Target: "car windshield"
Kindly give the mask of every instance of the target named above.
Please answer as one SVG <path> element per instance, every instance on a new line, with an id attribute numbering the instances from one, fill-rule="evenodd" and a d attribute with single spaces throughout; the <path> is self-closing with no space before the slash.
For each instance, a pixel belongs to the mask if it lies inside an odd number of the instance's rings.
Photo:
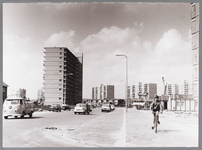
<path id="1" fill-rule="evenodd" d="M 110 105 L 108 104 L 104 104 L 101 106 L 105 106 L 108 107 Z"/>
<path id="2" fill-rule="evenodd" d="M 84 104 L 76 104 L 76 107 L 83 107 L 87 105 Z"/>
<path id="3" fill-rule="evenodd" d="M 5 104 L 19 104 L 19 99 L 7 99 L 5 102 Z"/>
<path id="4" fill-rule="evenodd" d="M 54 104 L 50 107 L 57 107 L 59 105 L 56 104 Z"/>

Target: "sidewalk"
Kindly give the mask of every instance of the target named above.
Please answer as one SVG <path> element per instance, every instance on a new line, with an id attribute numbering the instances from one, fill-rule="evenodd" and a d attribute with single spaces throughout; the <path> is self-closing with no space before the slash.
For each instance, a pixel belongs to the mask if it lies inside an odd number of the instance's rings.
<path id="1" fill-rule="evenodd" d="M 126 114 L 126 147 L 197 147 L 198 145 L 198 118 L 196 113 L 192 112 L 174 112 L 164 111 L 163 114 L 160 114 L 160 120 L 161 124 L 158 127 L 158 133 L 154 133 L 154 130 L 151 129 L 152 124 L 153 120 L 152 112 L 148 110 L 137 110 L 134 108 L 129 108 L 127 113 Z"/>

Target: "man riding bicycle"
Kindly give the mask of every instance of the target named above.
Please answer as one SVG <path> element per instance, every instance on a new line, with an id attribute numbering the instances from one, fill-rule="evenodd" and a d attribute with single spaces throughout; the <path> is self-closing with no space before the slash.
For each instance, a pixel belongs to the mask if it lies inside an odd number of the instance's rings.
<path id="1" fill-rule="evenodd" d="M 159 97 L 157 94 L 154 98 L 154 100 L 151 104 L 150 106 L 150 110 L 151 110 L 154 116 L 153 124 L 152 129 L 154 129 L 155 121 L 155 116 L 157 115 L 158 124 L 160 124 L 159 117 L 159 112 L 163 113 L 163 107 L 159 99 Z"/>

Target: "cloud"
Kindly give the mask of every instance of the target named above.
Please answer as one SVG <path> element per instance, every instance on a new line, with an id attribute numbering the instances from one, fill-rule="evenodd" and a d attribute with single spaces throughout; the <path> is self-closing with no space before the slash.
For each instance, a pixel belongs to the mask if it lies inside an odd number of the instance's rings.
<path id="1" fill-rule="evenodd" d="M 123 85 L 119 82 L 125 81 L 126 59 L 123 57 L 115 57 L 116 54 L 126 54 L 128 57 L 128 85 L 138 84 L 138 82 L 149 83 L 156 83 L 160 86 L 158 88 L 160 95 L 163 88 L 161 85 L 162 83 L 162 77 L 170 81 L 177 83 L 186 80 L 191 81 L 191 51 L 190 42 L 183 41 L 181 36 L 177 30 L 172 29 L 164 33 L 155 46 L 152 49 L 152 44 L 149 40 L 141 44 L 141 39 L 140 39 L 136 28 L 127 28 L 123 29 L 113 26 L 108 28 L 104 28 L 96 34 L 90 35 L 85 39 L 81 42 L 80 49 L 84 54 L 84 85 L 88 85 L 89 87 L 98 86 L 101 84 L 110 84 L 117 85 L 116 93 L 120 96 L 121 92 L 124 99 Z"/>
<path id="2" fill-rule="evenodd" d="M 18 90 L 20 88 L 25 88 L 27 91 L 27 96 L 29 97 L 36 98 L 37 94 L 37 90 L 39 90 L 42 86 L 42 55 L 35 54 L 35 52 L 32 48 L 33 44 L 31 38 L 27 37 L 23 38 L 15 35 L 4 35 L 3 42 L 3 81 L 7 84 L 9 85 L 8 90 L 8 95 L 12 94 L 13 89 L 14 90 Z"/>
<path id="3" fill-rule="evenodd" d="M 67 47 L 69 49 L 73 50 L 74 48 L 73 39 L 75 35 L 75 31 L 71 30 L 67 32 L 62 31 L 59 33 L 55 33 L 50 36 L 45 42 L 45 47 L 52 47 L 56 46 L 57 47 Z"/>

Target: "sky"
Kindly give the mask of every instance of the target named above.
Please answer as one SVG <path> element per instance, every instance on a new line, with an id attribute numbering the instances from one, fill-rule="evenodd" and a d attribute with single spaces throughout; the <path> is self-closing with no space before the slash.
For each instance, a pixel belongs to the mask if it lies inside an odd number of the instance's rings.
<path id="1" fill-rule="evenodd" d="M 77 56 L 83 55 L 83 98 L 92 98 L 92 87 L 98 87 L 102 85 L 115 85 L 115 98 L 125 98 L 126 64 L 126 58 L 115 55 L 121 54 L 126 55 L 128 59 L 128 86 L 136 85 L 136 89 L 139 82 L 146 83 L 157 83 L 157 95 L 163 94 L 163 86 L 162 77 L 164 77 L 166 83 L 175 83 L 182 84 L 186 79 L 190 84 L 192 81 L 192 62 L 191 39 L 191 18 L 190 20 L 191 8 L 190 3 L 3 3 L 3 80 L 8 86 L 8 96 L 17 89 L 22 88 L 26 89 L 28 99 L 37 99 L 37 91 L 43 87 L 43 55 L 44 47 L 49 47 L 53 46 L 62 47 L 67 47 L 71 52 Z"/>

